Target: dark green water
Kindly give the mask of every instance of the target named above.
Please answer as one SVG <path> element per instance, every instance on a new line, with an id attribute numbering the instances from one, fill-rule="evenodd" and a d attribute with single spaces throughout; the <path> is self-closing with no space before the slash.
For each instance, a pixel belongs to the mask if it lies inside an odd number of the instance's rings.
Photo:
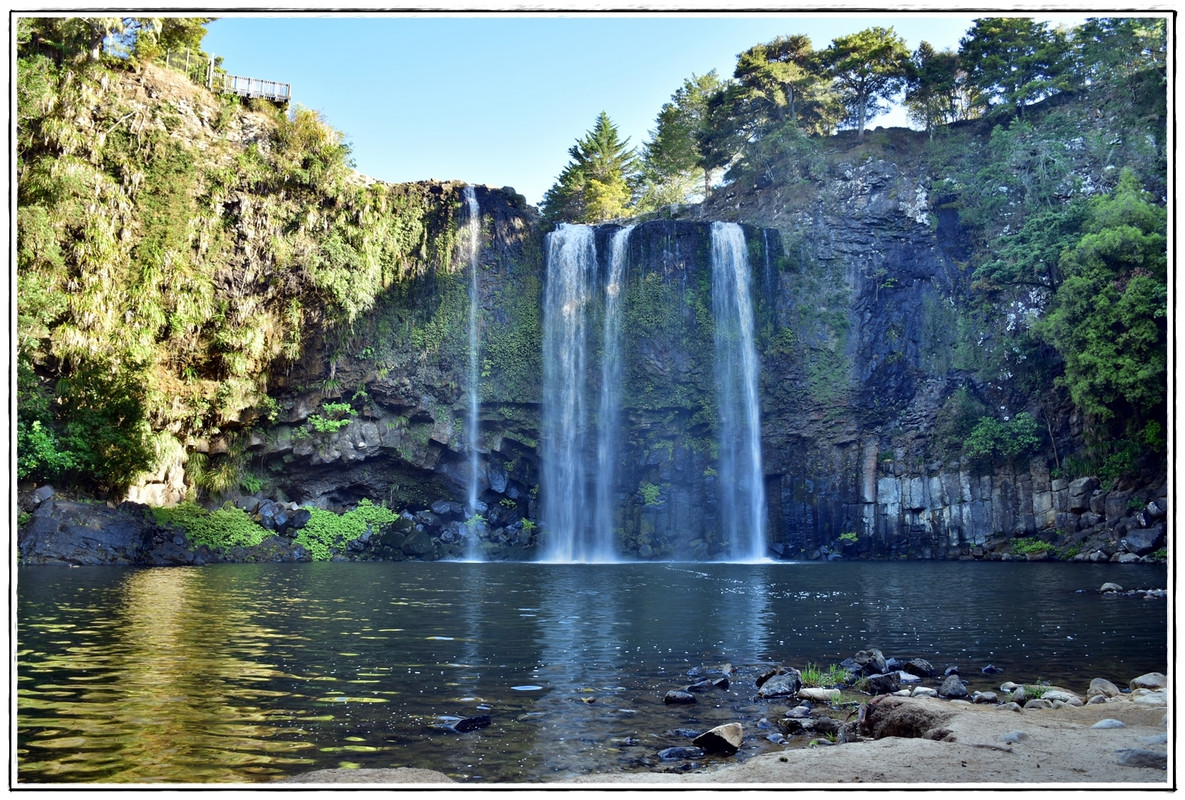
<path id="1" fill-rule="evenodd" d="M 763 716 L 781 716 L 785 705 L 756 701 L 753 680 L 764 664 L 831 665 L 870 645 L 890 656 L 926 658 L 940 669 L 957 664 L 975 689 L 1042 678 L 1083 692 L 1092 676 L 1122 684 L 1145 671 L 1168 671 L 1166 601 L 1101 596 L 1093 591 L 1108 580 L 1130 588 L 1166 587 L 1164 566 L 913 562 L 905 563 L 564 565 L 447 563 L 218 565 L 195 568 L 20 568 L 17 577 L 17 762 L 19 783 L 260 782 L 321 768 L 414 766 L 441 770 L 462 781 L 536 782 L 607 770 L 651 769 L 663 747 L 689 743 L 668 732 L 741 720 L 747 741 L 737 759 L 776 749 L 754 725 Z M 702 696 L 694 707 L 664 706 L 663 694 L 691 683 L 687 670 L 729 662 L 739 673 L 730 690 Z M 490 726 L 464 735 L 438 731 L 442 720 L 490 714 Z M 988 662 L 1005 670 L 998 676 L 978 674 Z"/>

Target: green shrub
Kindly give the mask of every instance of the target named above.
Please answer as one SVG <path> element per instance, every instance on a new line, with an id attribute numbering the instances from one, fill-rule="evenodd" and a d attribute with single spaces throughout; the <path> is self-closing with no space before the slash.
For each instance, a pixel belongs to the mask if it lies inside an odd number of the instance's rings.
<path id="1" fill-rule="evenodd" d="M 170 508 L 153 508 L 152 512 L 159 526 L 179 527 L 184 531 L 191 547 L 196 548 L 204 545 L 212 549 L 228 549 L 234 547 L 253 547 L 261 543 L 269 534 L 244 511 L 231 505 L 209 512 L 194 503 L 186 503 Z"/>
<path id="2" fill-rule="evenodd" d="M 1029 537 L 1022 537 L 1012 540 L 1012 546 L 1013 552 L 1019 555 L 1037 554 L 1053 550 L 1054 546 L 1037 538 Z"/>
<path id="3" fill-rule="evenodd" d="M 322 509 L 311 509 L 311 518 L 304 528 L 300 530 L 295 538 L 296 543 L 306 549 L 314 561 L 328 561 L 335 551 L 341 551 L 352 541 L 362 535 L 368 528 L 374 533 L 399 518 L 394 512 L 381 505 L 377 505 L 368 499 L 362 499 L 356 508 L 341 515 Z"/>

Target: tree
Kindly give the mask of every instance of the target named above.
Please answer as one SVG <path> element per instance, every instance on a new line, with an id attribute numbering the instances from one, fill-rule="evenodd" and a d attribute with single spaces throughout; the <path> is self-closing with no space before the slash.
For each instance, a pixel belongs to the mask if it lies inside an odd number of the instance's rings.
<path id="1" fill-rule="evenodd" d="M 634 150 L 628 146 L 629 139 L 622 140 L 618 130 L 605 112 L 601 112 L 593 128 L 568 151 L 572 159 L 543 198 L 543 213 L 545 218 L 552 221 L 564 220 L 591 223 L 622 216 L 626 213 L 631 195 L 631 183 L 635 180 L 637 169 L 637 158 Z"/>
<path id="2" fill-rule="evenodd" d="M 949 50 L 937 52 L 930 43 L 923 41 L 911 56 L 911 68 L 907 79 L 905 102 L 911 119 L 923 125 L 932 139 L 935 126 L 955 120 L 959 114 L 958 55 Z"/>
<path id="3" fill-rule="evenodd" d="M 671 101 L 665 104 L 659 113 L 655 130 L 651 133 L 652 139 L 644 147 L 643 168 L 649 176 L 647 183 L 675 183 L 693 173 L 702 173 L 704 199 L 710 194 L 710 168 L 706 167 L 707 160 L 701 135 L 708 123 L 709 103 L 713 97 L 724 90 L 724 86 L 714 70 L 703 76 L 692 75 L 672 96 Z"/>
<path id="4" fill-rule="evenodd" d="M 823 105 L 830 91 L 830 77 L 812 47 L 809 37 L 802 35 L 780 36 L 771 42 L 755 46 L 739 55 L 734 77 L 740 85 L 748 90 L 756 110 L 768 120 L 778 125 L 787 121 L 798 125 L 800 113 L 807 119 L 820 116 L 818 106 Z"/>
<path id="5" fill-rule="evenodd" d="M 903 39 L 890 28 L 872 27 L 854 34 L 835 39 L 823 55 L 840 93 L 850 121 L 854 119 L 861 142 L 867 120 L 887 109 L 886 101 L 903 88 L 908 74 L 910 54 Z"/>
<path id="6" fill-rule="evenodd" d="M 1065 360 L 1064 381 L 1076 406 L 1088 416 L 1104 422 L 1115 421 L 1129 425 L 1129 433 L 1138 431 L 1148 422 L 1160 424 L 1165 413 L 1167 344 L 1167 213 L 1143 191 L 1134 173 L 1125 169 L 1113 195 L 1093 199 L 1082 237 L 1061 255 L 1060 268 L 1064 276 L 1048 313 L 1039 324 L 1039 330 Z"/>
<path id="7" fill-rule="evenodd" d="M 1165 97 L 1167 44 L 1165 18 L 1128 17 L 1124 18 L 1090 18 L 1074 32 L 1072 37 L 1073 55 L 1076 63 L 1074 73 L 1080 83 L 1099 89 L 1095 93 L 1101 106 L 1140 107 L 1142 97 L 1155 98 L 1162 105 Z"/>
<path id="8" fill-rule="evenodd" d="M 1068 74 L 1068 46 L 1065 38 L 1058 32 L 1049 30 L 1046 23 L 1026 18 L 987 18 L 976 20 L 967 36 L 960 41 L 960 55 L 967 70 L 967 80 L 982 94 L 982 101 L 989 106 L 1012 108 L 1023 117 L 1024 106 L 1064 89 Z"/>

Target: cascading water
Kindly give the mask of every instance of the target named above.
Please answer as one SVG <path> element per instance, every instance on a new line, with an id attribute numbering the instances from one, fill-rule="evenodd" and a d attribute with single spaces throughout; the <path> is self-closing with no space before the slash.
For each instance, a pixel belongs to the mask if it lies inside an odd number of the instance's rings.
<path id="1" fill-rule="evenodd" d="M 602 350 L 600 402 L 598 412 L 597 466 L 596 481 L 595 532 L 590 555 L 594 560 L 607 561 L 615 559 L 614 491 L 616 487 L 616 457 L 619 449 L 622 384 L 621 332 L 621 304 L 629 236 L 634 226 L 627 226 L 614 232 L 610 245 L 609 272 L 605 290 Z"/>
<path id="2" fill-rule="evenodd" d="M 587 308 L 594 295 L 597 272 L 595 233 L 592 228 L 580 225 L 562 224 L 547 236 L 546 275 L 543 316 L 543 367 L 542 516 L 546 541 L 542 551 L 542 560 L 557 562 L 584 561 L 591 549 L 585 465 L 588 420 L 586 413 Z"/>
<path id="3" fill-rule="evenodd" d="M 714 222 L 711 227 L 712 259 L 712 301 L 715 324 L 715 379 L 720 420 L 719 437 L 718 498 L 721 529 L 726 545 L 726 559 L 732 561 L 753 561 L 765 558 L 765 501 L 760 436 L 760 414 L 758 396 L 758 363 L 753 334 L 753 314 L 749 288 L 749 267 L 743 230 L 735 223 Z"/>
<path id="4" fill-rule="evenodd" d="M 479 454 L 478 442 L 479 430 L 479 392 L 478 388 L 479 372 L 479 338 L 478 334 L 479 280 L 480 209 L 473 186 L 465 186 L 463 193 L 468 213 L 469 262 L 470 281 L 469 294 L 469 351 L 467 440 L 470 454 L 467 502 L 467 513 L 471 521 L 475 523 L 478 514 Z M 474 525 L 469 538 L 468 557 L 475 560 L 479 554 L 477 531 Z"/>

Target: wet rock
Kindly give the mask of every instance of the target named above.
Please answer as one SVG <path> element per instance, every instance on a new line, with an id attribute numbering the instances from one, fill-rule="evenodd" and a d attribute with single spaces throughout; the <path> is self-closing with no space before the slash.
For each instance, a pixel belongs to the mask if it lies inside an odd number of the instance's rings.
<path id="1" fill-rule="evenodd" d="M 914 658 L 904 663 L 901 668 L 904 672 L 923 678 L 933 677 L 936 673 L 935 669 L 927 660 L 920 658 Z"/>
<path id="2" fill-rule="evenodd" d="M 668 760 L 694 759 L 701 758 L 706 754 L 701 748 L 697 747 L 678 746 L 664 749 L 658 752 L 659 759 Z"/>
<path id="3" fill-rule="evenodd" d="M 867 689 L 869 693 L 875 695 L 890 694 L 898 691 L 900 687 L 895 674 L 875 674 L 867 677 Z"/>
<path id="4" fill-rule="evenodd" d="M 709 680 L 702 680 L 688 686 L 686 691 L 696 693 L 701 693 L 710 691 L 716 688 L 715 684 Z"/>
<path id="5" fill-rule="evenodd" d="M 670 705 L 686 705 L 695 704 L 697 701 L 694 695 L 685 691 L 672 690 L 667 692 L 664 698 L 664 703 Z"/>
<path id="6" fill-rule="evenodd" d="M 719 726 L 708 731 L 693 740 L 693 744 L 703 749 L 705 753 L 732 755 L 738 751 L 743 740 L 743 729 L 740 724 L 734 722 Z"/>
<path id="7" fill-rule="evenodd" d="M 764 699 L 795 696 L 801 687 L 801 675 L 797 669 L 789 668 L 785 671 L 775 675 L 764 682 L 758 690 L 758 696 Z"/>
<path id="8" fill-rule="evenodd" d="M 886 672 L 888 668 L 885 658 L 880 650 L 873 648 L 859 651 L 855 654 L 852 659 L 858 667 L 859 674 L 865 675 L 882 674 Z"/>
<path id="9" fill-rule="evenodd" d="M 948 675 L 942 684 L 939 690 L 939 695 L 944 697 L 961 699 L 969 697 L 969 692 L 956 673 Z"/>
<path id="10" fill-rule="evenodd" d="M 996 704 L 998 701 L 998 697 L 997 692 L 989 691 L 987 692 L 975 692 L 972 696 L 972 702 L 976 704 Z"/>

